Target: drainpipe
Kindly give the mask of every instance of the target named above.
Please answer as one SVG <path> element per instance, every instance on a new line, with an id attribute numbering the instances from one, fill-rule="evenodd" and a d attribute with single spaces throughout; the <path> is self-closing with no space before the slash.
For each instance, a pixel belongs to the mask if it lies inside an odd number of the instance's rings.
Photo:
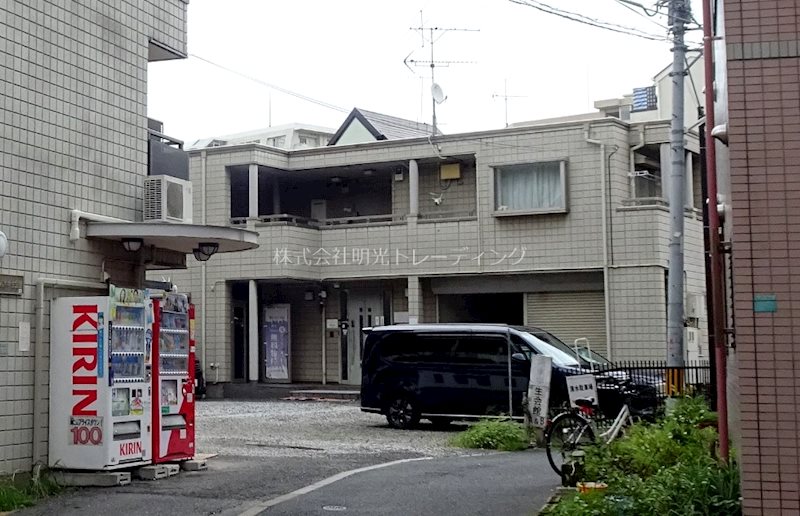
<path id="1" fill-rule="evenodd" d="M 326 346 L 327 348 L 326 335 L 326 303 L 325 305 L 326 298 L 322 295 L 323 289 L 320 293 L 321 321 L 321 327 L 322 347 L 321 351 L 322 367 L 322 385 L 326 385 L 327 381 L 327 353 Z"/>
<path id="2" fill-rule="evenodd" d="M 607 231 L 608 223 L 608 214 L 606 184 L 606 144 L 600 140 L 590 139 L 591 126 L 587 125 L 584 132 L 584 138 L 587 143 L 599 146 L 601 171 L 600 176 L 600 183 L 602 218 L 601 216 L 602 232 L 602 250 L 603 258 L 602 263 L 603 271 L 604 293 L 606 335 L 606 353 L 609 360 L 612 358 L 610 304 L 608 235 Z"/>
<path id="3" fill-rule="evenodd" d="M 132 221 L 86 212 L 75 209 L 71 210 L 71 227 L 69 236 L 72 243 L 80 239 L 80 220 L 83 219 L 97 222 L 112 223 L 129 223 Z"/>
<path id="4" fill-rule="evenodd" d="M 726 365 L 727 352 L 724 316 L 723 274 L 720 237 L 720 221 L 718 207 L 718 195 L 716 165 L 716 143 L 712 133 L 715 127 L 715 84 L 714 77 L 712 13 L 710 0 L 703 0 L 704 65 L 705 77 L 705 100 L 706 122 L 705 128 L 706 150 L 706 166 L 708 197 L 708 214 L 710 262 L 712 290 L 711 294 L 713 311 L 712 316 L 715 349 L 718 426 L 720 441 L 720 454 L 722 461 L 727 463 L 729 455 L 728 409 L 727 401 L 726 378 L 727 374 Z"/>
<path id="5" fill-rule="evenodd" d="M 206 307 L 207 299 L 207 266 L 206 262 L 201 262 L 201 305 L 200 316 L 201 338 L 202 347 L 201 348 L 201 363 L 203 374 L 203 378 L 208 378 L 207 373 L 207 334 L 206 319 L 207 311 Z M 203 226 L 207 225 L 207 198 L 206 194 L 207 174 L 207 150 L 202 150 L 200 154 L 201 158 L 201 219 Z"/>
<path id="6" fill-rule="evenodd" d="M 60 288 L 69 289 L 108 291 L 108 285 L 104 283 L 87 281 L 40 277 L 36 282 L 35 331 L 34 357 L 33 408 L 33 427 L 32 462 L 36 472 L 39 469 L 35 467 L 42 454 L 41 442 L 45 439 L 43 435 L 45 421 L 44 416 L 46 412 L 42 395 L 42 387 L 45 382 L 44 347 L 43 333 L 44 329 L 44 292 L 46 286 L 56 286 Z"/>

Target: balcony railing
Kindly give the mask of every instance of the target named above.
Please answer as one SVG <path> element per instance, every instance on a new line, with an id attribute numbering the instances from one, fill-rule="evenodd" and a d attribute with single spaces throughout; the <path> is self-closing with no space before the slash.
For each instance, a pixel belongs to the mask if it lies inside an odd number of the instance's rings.
<path id="1" fill-rule="evenodd" d="M 259 216 L 257 224 L 262 225 L 267 225 L 284 224 L 303 227 L 321 229 L 330 229 L 344 226 L 361 225 L 386 225 L 403 223 L 405 220 L 405 215 L 394 215 L 390 214 L 337 218 L 331 218 L 322 220 L 318 220 L 296 215 L 286 214 L 269 215 Z M 229 219 L 231 225 L 246 225 L 250 217 L 233 217 Z"/>
<path id="2" fill-rule="evenodd" d="M 172 138 L 154 129 L 148 129 L 149 136 L 148 141 L 148 175 L 166 175 L 189 181 L 189 158 L 187 153 L 183 149 L 183 141 Z"/>
<path id="3" fill-rule="evenodd" d="M 473 220 L 477 218 L 476 210 L 470 210 L 466 211 L 447 211 L 432 213 L 419 213 L 419 223 L 436 222 L 445 222 L 469 220 Z"/>

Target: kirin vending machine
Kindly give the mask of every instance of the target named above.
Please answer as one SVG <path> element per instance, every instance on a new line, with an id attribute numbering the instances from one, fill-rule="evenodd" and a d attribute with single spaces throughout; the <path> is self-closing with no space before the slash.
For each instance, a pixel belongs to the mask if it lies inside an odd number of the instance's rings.
<path id="1" fill-rule="evenodd" d="M 49 463 L 50 467 L 90 470 L 108 470 L 151 463 L 151 357 L 148 339 L 150 328 L 148 304 L 143 290 L 110 287 L 108 296 L 59 298 L 52 303 L 51 314 L 50 416 L 49 423 Z"/>
<path id="2" fill-rule="evenodd" d="M 195 410 L 194 381 L 195 375 L 194 306 L 190 304 L 186 295 L 180 294 L 168 293 L 161 297 L 153 295 L 153 394 L 152 417 L 153 431 L 152 438 L 153 462 L 157 463 L 190 459 L 195 456 Z"/>

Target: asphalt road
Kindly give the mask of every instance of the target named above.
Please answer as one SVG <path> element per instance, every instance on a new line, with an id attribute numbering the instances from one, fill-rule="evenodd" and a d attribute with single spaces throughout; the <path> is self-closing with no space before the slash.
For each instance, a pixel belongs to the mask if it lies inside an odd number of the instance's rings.
<path id="1" fill-rule="evenodd" d="M 308 496 L 309 510 L 313 510 L 314 498 L 338 487 L 365 482 L 357 491 L 370 492 L 379 498 L 347 501 L 352 508 L 365 507 L 357 504 L 390 503 L 392 482 L 409 489 L 420 479 L 420 495 L 435 501 L 437 492 L 428 472 L 424 478 L 408 473 L 419 468 L 423 471 L 451 471 L 438 496 L 449 497 L 445 490 L 454 489 L 453 496 L 460 497 L 459 484 L 478 486 L 493 482 L 499 462 L 508 461 L 522 485 L 491 488 L 512 498 L 515 489 L 535 490 L 529 509 L 536 511 L 554 487 L 556 478 L 547 468 L 546 458 L 539 452 L 483 455 L 486 459 L 470 456 L 474 451 L 452 448 L 445 443 L 452 434 L 464 428 L 456 425 L 449 431 L 438 431 L 428 425 L 412 431 L 391 430 L 380 416 L 361 413 L 356 403 L 334 403 L 267 401 L 257 402 L 217 401 L 198 404 L 197 452 L 219 454 L 208 462 L 208 470 L 200 472 L 182 472 L 177 476 L 154 481 L 134 480 L 130 485 L 111 488 L 71 489 L 34 507 L 19 512 L 19 516 L 57 515 L 61 516 L 142 515 L 210 515 L 233 516 L 262 506 L 269 501 L 353 470 L 406 459 L 432 458 L 350 475 L 321 489 L 276 505 L 270 510 L 282 514 L 305 514 L 305 507 L 291 513 L 293 503 L 300 503 Z M 529 463 L 534 470 L 542 469 L 543 475 L 529 473 L 521 466 Z M 481 471 L 492 471 L 483 484 L 479 483 Z M 359 514 L 379 514 L 379 507 Z M 478 468 L 478 464 L 494 465 L 492 469 Z M 472 467 L 476 477 L 466 476 Z M 377 495 L 383 490 L 385 502 Z M 398 475 L 393 481 L 386 475 Z"/>
<path id="2" fill-rule="evenodd" d="M 516 516 L 536 514 L 558 483 L 541 450 L 476 456 L 441 458 L 408 462 L 358 473 L 318 489 L 281 502 L 258 513 L 265 515 L 329 515 L 333 512 L 359 516 L 382 515 L 393 516 L 420 515 L 436 515 L 482 516 L 487 514 Z M 268 503 L 252 506 L 248 514 L 252 514 Z"/>

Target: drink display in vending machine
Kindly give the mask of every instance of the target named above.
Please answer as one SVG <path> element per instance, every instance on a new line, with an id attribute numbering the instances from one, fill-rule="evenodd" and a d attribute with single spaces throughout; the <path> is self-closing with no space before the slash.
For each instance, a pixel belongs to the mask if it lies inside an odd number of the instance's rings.
<path id="1" fill-rule="evenodd" d="M 187 296 L 182 294 L 168 293 L 160 298 L 156 297 L 152 300 L 154 317 L 153 348 L 153 404 L 152 409 L 153 431 L 153 459 L 154 463 L 191 459 L 195 455 L 194 350 L 194 306 L 190 305 Z"/>
<path id="2" fill-rule="evenodd" d="M 50 416 L 49 427 L 49 465 L 54 468 L 106 470 L 145 464 L 151 462 L 151 393 L 150 318 L 144 290 L 117 288 L 111 285 L 107 297 L 68 297 L 56 299 L 52 304 L 51 319 Z"/>

